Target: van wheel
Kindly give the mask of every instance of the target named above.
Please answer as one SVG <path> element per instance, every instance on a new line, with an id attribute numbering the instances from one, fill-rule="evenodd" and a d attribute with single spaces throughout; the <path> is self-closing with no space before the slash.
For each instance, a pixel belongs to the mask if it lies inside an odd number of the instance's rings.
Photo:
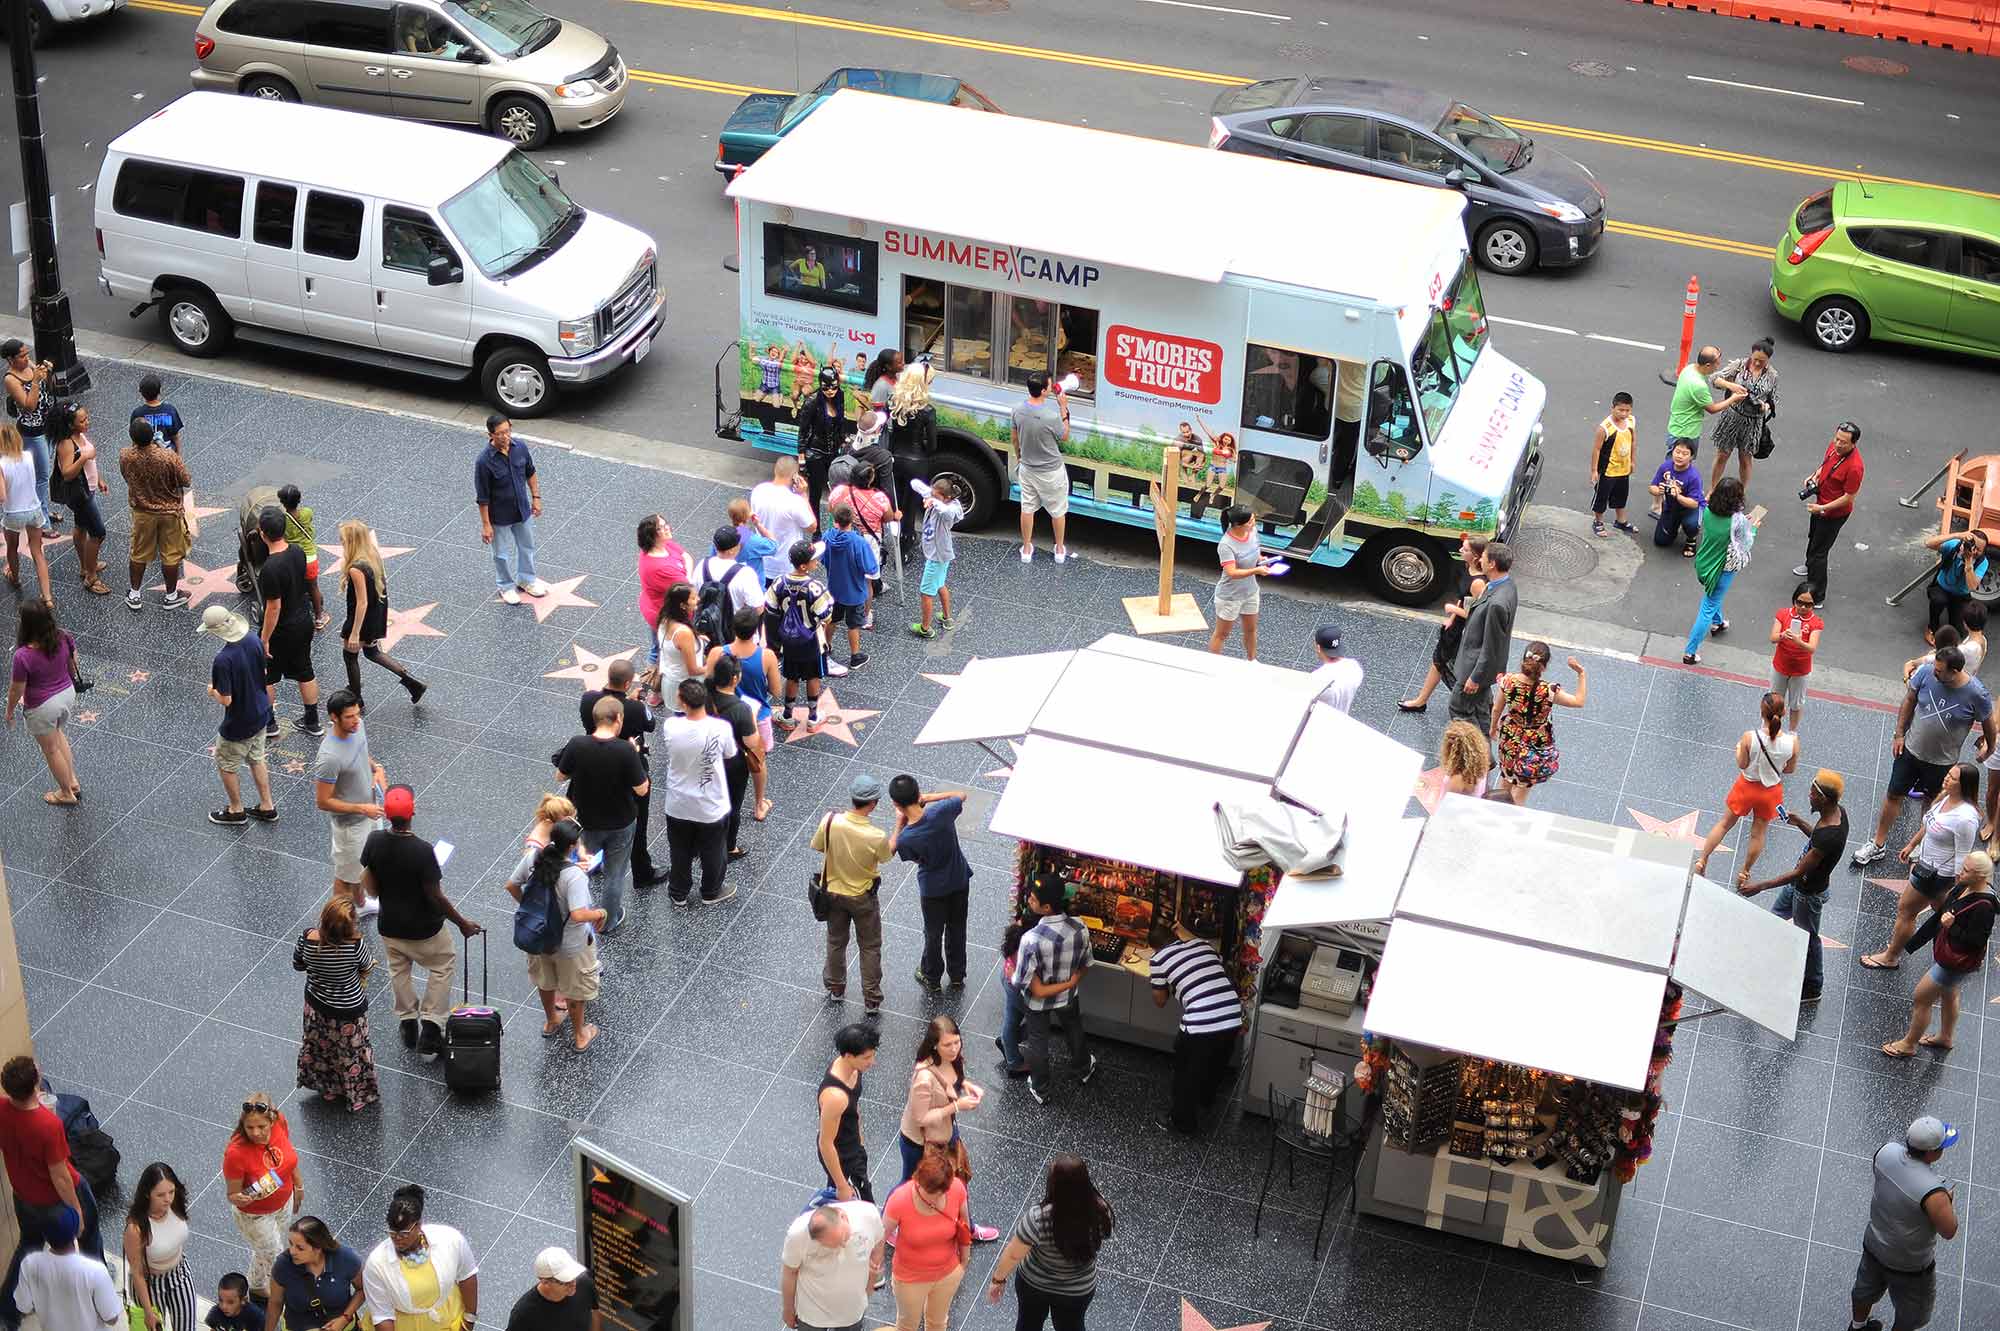
<path id="1" fill-rule="evenodd" d="M 215 298 L 206 291 L 193 288 L 182 288 L 168 292 L 159 299 L 158 306 L 163 331 L 179 350 L 193 357 L 210 358 L 220 355 L 226 348 L 233 334 L 232 322 Z"/>
<path id="2" fill-rule="evenodd" d="M 1431 604 L 1442 590 L 1449 562 L 1439 544 L 1415 533 L 1384 533 L 1369 540 L 1359 553 L 1360 570 L 1372 590 L 1384 599 L 1399 605 L 1418 607 Z"/>
<path id="3" fill-rule="evenodd" d="M 1823 350 L 1836 353 L 1850 352 L 1867 340 L 1869 324 L 1867 314 L 1852 300 L 1842 297 L 1828 297 L 1814 303 L 1807 311 L 1803 321 L 1814 343 Z"/>
<path id="4" fill-rule="evenodd" d="M 1517 273 L 1534 266 L 1539 249 L 1533 231 L 1523 222 L 1509 218 L 1491 223 L 1480 232 L 1475 248 L 1481 262 L 1493 271 L 1505 274 Z"/>
<path id="5" fill-rule="evenodd" d="M 520 96 L 510 96 L 499 99 L 492 107 L 488 118 L 491 132 L 512 142 L 522 149 L 537 149 L 548 143 L 552 128 L 550 115 L 543 105 L 531 98 Z"/>
<path id="6" fill-rule="evenodd" d="M 994 462 L 978 457 L 963 446 L 941 445 L 935 453 L 931 470 L 932 481 L 949 479 L 966 509 L 961 525 L 969 529 L 984 528 L 995 519 L 1005 493 L 1004 479 Z"/>
<path id="7" fill-rule="evenodd" d="M 284 79 L 267 75 L 258 75 L 244 80 L 239 87 L 239 93 L 245 96 L 278 102 L 297 103 L 300 98 L 295 88 Z"/>
<path id="8" fill-rule="evenodd" d="M 525 418 L 543 415 L 553 408 L 554 384 L 545 356 L 532 348 L 521 344 L 513 344 L 499 349 L 487 356 L 480 370 L 481 391 L 492 404 L 512 416 Z"/>

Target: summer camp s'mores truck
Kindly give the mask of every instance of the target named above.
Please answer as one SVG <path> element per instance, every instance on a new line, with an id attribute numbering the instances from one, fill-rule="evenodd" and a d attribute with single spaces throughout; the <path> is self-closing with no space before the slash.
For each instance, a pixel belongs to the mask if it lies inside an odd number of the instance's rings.
<path id="1" fill-rule="evenodd" d="M 741 289 L 738 344 L 717 366 L 718 432 L 779 453 L 797 450 L 797 410 L 829 363 L 845 372 L 851 416 L 863 368 L 887 346 L 934 366 L 935 450 L 923 465 L 969 489 L 968 524 L 990 522 L 1016 490 L 1009 421 L 1031 371 L 1073 378 L 1068 462 L 1071 512 L 1147 527 L 1167 445 L 1180 444 L 1179 529 L 1198 539 L 1218 537 L 1222 509 L 1241 501 L 1257 513 L 1266 549 L 1334 568 L 1355 563 L 1382 597 L 1421 605 L 1442 590 L 1461 534 L 1509 535 L 1539 481 L 1544 384 L 1494 349 L 1456 193 L 1107 132 L 841 91 L 735 181 Z M 860 144 L 905 144 L 890 171 L 857 169 Z"/>

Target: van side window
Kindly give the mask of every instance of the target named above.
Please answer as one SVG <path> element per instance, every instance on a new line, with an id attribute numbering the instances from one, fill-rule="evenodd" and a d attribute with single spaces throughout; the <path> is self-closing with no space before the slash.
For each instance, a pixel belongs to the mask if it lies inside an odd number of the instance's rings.
<path id="1" fill-rule="evenodd" d="M 240 235 L 244 190 L 243 178 L 129 159 L 122 165 L 113 192 L 113 209 L 122 215 L 233 237 Z"/>
<path id="2" fill-rule="evenodd" d="M 1332 359 L 1285 349 L 1252 344 L 1247 347 L 1242 423 L 1244 427 L 1320 440 L 1328 438 L 1332 420 L 1334 366 Z"/>
<path id="3" fill-rule="evenodd" d="M 303 248 L 306 253 L 340 260 L 352 260 L 359 256 L 364 208 L 360 199 L 310 190 L 305 213 Z"/>
<path id="4" fill-rule="evenodd" d="M 771 223 L 764 225 L 764 293 L 871 315 L 877 312 L 877 242 Z"/>
<path id="5" fill-rule="evenodd" d="M 385 4 L 346 3 L 341 0 L 314 0 L 308 5 L 307 38 L 309 44 L 377 54 L 386 54 L 390 51 L 389 10 Z"/>
<path id="6" fill-rule="evenodd" d="M 258 244 L 288 250 L 292 248 L 297 195 L 296 187 L 267 181 L 259 183 L 256 193 L 253 226 L 253 239 Z"/>
<path id="7" fill-rule="evenodd" d="M 431 219 L 422 213 L 408 208 L 391 206 L 384 209 L 382 225 L 383 265 L 388 268 L 420 274 L 427 274 L 429 261 L 434 257 L 443 257 L 456 266 L 456 255 Z"/>
<path id="8" fill-rule="evenodd" d="M 304 8 L 293 0 L 241 0 L 225 9 L 217 18 L 217 27 L 223 31 L 243 36 L 282 41 L 302 41 L 305 33 Z"/>

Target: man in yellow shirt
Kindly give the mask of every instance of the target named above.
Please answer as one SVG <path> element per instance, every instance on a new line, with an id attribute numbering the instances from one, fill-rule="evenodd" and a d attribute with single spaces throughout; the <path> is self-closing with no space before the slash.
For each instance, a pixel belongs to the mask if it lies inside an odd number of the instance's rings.
<path id="1" fill-rule="evenodd" d="M 864 773 L 855 777 L 850 786 L 851 810 L 839 815 L 828 814 L 816 828 L 810 846 L 825 855 L 825 882 L 830 898 L 823 983 L 832 999 L 843 1000 L 846 987 L 846 954 L 851 927 L 860 951 L 860 967 L 865 1013 L 877 1014 L 882 1006 L 881 925 L 879 894 L 879 868 L 893 856 L 889 835 L 870 820 L 885 791 L 879 777 Z"/>

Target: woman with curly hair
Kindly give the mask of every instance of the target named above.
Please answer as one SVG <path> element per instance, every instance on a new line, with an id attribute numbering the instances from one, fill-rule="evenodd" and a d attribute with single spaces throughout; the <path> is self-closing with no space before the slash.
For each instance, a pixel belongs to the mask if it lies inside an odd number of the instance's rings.
<path id="1" fill-rule="evenodd" d="M 1491 755 L 1486 737 L 1470 722 L 1458 718 L 1448 724 L 1441 738 L 1438 753 L 1438 762 L 1445 778 L 1441 793 L 1466 795 L 1477 798 L 1483 793 L 1491 766 Z"/>

